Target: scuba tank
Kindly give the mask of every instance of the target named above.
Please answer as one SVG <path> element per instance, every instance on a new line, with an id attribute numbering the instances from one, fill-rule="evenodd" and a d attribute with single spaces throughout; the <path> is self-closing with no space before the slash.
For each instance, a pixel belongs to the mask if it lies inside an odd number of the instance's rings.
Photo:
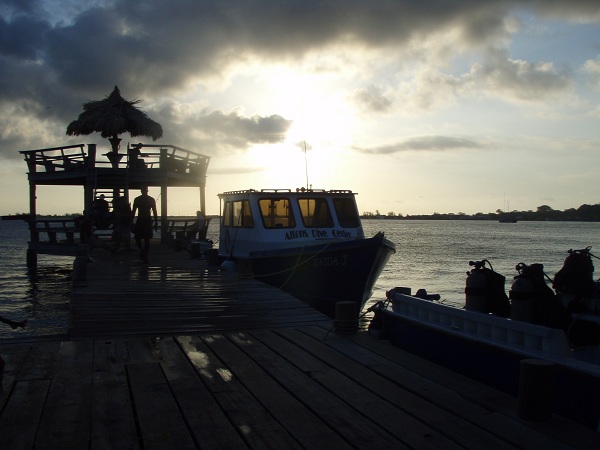
<path id="1" fill-rule="evenodd" d="M 569 250 L 568 255 L 564 262 L 563 266 L 556 274 L 553 281 L 553 287 L 559 295 L 562 305 L 572 312 L 578 313 L 583 312 L 588 312 L 595 313 L 596 305 L 594 301 L 595 293 L 597 286 L 593 278 L 594 266 L 591 258 L 596 256 L 590 253 L 591 247 L 579 250 Z"/>
<path id="2" fill-rule="evenodd" d="M 491 263 L 487 260 L 481 261 L 469 261 L 469 265 L 474 267 L 467 274 L 465 293 L 465 309 L 471 311 L 488 314 L 489 313 L 504 317 L 510 316 L 510 304 L 504 290 L 505 277 L 493 271 Z M 487 262 L 489 268 L 485 267 Z"/>
<path id="3" fill-rule="evenodd" d="M 523 263 L 519 263 L 515 268 L 519 274 L 514 277 L 514 281 L 509 292 L 509 297 L 511 301 L 511 319 L 523 321 L 535 324 L 543 325 L 554 328 L 560 328 L 565 329 L 568 322 L 568 316 L 566 310 L 560 305 L 556 296 L 550 287 L 546 283 L 545 278 L 548 278 L 544 272 L 542 264 L 535 264 L 527 265 Z"/>
<path id="4" fill-rule="evenodd" d="M 515 268 L 520 275 L 515 276 L 513 283 L 509 291 L 509 298 L 511 302 L 511 319 L 525 322 L 534 323 L 536 296 L 536 287 L 534 282 L 528 274 L 529 267 L 523 263 L 519 263 Z"/>

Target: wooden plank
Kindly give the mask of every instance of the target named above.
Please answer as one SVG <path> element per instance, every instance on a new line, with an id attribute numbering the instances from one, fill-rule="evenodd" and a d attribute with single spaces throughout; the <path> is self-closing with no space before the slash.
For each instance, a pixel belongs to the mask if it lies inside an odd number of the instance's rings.
<path id="1" fill-rule="evenodd" d="M 128 360 L 128 353 L 122 341 L 112 340 L 114 341 L 95 341 L 93 352 L 93 385 L 92 408 L 91 449 L 131 449 L 139 447 L 138 438 L 132 403 L 128 387 L 125 364 Z"/>
<path id="2" fill-rule="evenodd" d="M 15 344 L 17 345 L 3 346 L 0 350 L 0 357 L 4 363 L 4 367 L 0 367 L 0 411 L 2 410 L 15 380 L 19 369 L 23 366 L 29 355 L 32 350 L 31 346 L 24 344 Z"/>
<path id="3" fill-rule="evenodd" d="M 47 379 L 51 377 L 54 372 L 57 362 L 59 353 L 62 343 L 61 341 L 53 341 L 49 342 L 39 342 L 33 343 L 29 346 L 30 351 L 20 367 L 18 367 L 15 379 L 20 380 Z"/>
<path id="4" fill-rule="evenodd" d="M 92 341 L 85 342 L 63 342 L 61 346 L 56 367 L 44 409 L 41 417 L 38 431 L 35 442 L 35 447 L 42 448 L 80 449 L 89 447 L 91 423 L 92 381 Z"/>
<path id="5" fill-rule="evenodd" d="M 210 392 L 204 384 L 175 340 L 171 339 L 163 339 L 159 343 L 161 365 L 177 403 L 194 438 L 199 447 L 206 450 L 215 449 L 243 449 L 248 447 L 226 415 L 221 409 Z M 179 337 L 178 341 L 187 343 L 192 338 L 186 337 Z M 194 353 L 194 358 L 202 358 L 202 355 Z"/>
<path id="6" fill-rule="evenodd" d="M 172 396 L 167 382 L 159 364 L 155 363 L 132 363 L 126 365 L 127 372 L 131 386 L 131 390 L 135 407 L 135 413 L 139 426 L 143 449 L 149 450 L 165 450 L 172 449 L 176 450 L 193 449 L 197 448 L 178 407 Z"/>
<path id="7" fill-rule="evenodd" d="M 0 448 L 9 449 L 27 449 L 34 448 L 34 442 L 39 420 L 43 410 L 44 405 L 50 384 L 50 380 L 40 380 L 20 381 L 15 384 L 14 388 L 11 392 L 10 398 L 2 412 L 0 419 Z"/>
<path id="8" fill-rule="evenodd" d="M 205 261 L 193 260 L 181 252 L 174 252 L 162 246 L 156 246 L 157 266 L 141 266 L 135 261 L 135 254 L 115 255 L 100 255 L 97 261 L 89 265 L 89 274 L 86 286 L 77 286 L 73 291 L 71 337 L 109 337 L 114 336 L 188 334 L 201 332 L 312 324 L 325 321 L 330 324 L 330 319 L 288 294 L 258 281 L 238 278 L 236 274 L 209 268 Z"/>
<path id="9" fill-rule="evenodd" d="M 446 420 L 445 415 L 436 419 L 434 409 L 424 418 L 414 414 L 413 409 L 423 409 L 414 403 L 414 399 L 405 394 L 402 398 L 394 396 L 395 385 L 385 380 L 378 380 L 372 371 L 354 364 L 345 356 L 326 348 L 319 348 L 319 343 L 314 344 L 309 340 L 302 341 L 303 335 L 290 329 L 276 332 L 262 331 L 252 331 L 251 335 L 261 340 L 280 356 L 294 362 L 302 372 L 311 373 L 311 378 L 365 415 L 369 420 L 378 424 L 410 448 L 463 448 L 441 431 L 430 424 L 434 420 Z M 424 403 L 420 398 L 415 400 Z M 288 341 L 288 336 L 293 338 Z"/>
<path id="10" fill-rule="evenodd" d="M 183 349 L 203 381 L 231 422 L 250 448 L 274 448 L 297 449 L 302 448 L 297 442 L 272 416 L 269 412 L 252 393 L 248 391 L 240 380 L 234 376 L 229 367 L 222 361 L 223 355 L 217 355 L 207 346 L 206 342 L 218 339 L 218 335 L 209 335 L 202 339 L 198 336 L 194 336 L 189 339 L 179 341 Z"/>
<path id="11" fill-rule="evenodd" d="M 209 346 L 229 368 L 233 374 L 278 422 L 304 447 L 313 449 L 350 448 L 349 444 L 333 430 L 319 419 L 318 415 L 305 406 L 296 396 L 303 396 L 303 392 L 290 392 L 272 375 L 271 370 L 279 362 L 271 358 L 264 368 L 253 360 L 230 340 L 221 335 L 214 335 L 207 341 Z M 236 332 L 237 342 L 242 342 L 242 347 L 252 346 L 254 344 L 239 337 L 244 335 Z M 267 348 L 262 348 L 268 356 L 272 355 Z M 297 372 L 294 376 L 304 376 Z"/>
<path id="12" fill-rule="evenodd" d="M 496 442 L 497 446 L 508 448 L 523 445 L 529 448 L 541 445 L 545 448 L 559 449 L 564 448 L 564 444 L 531 429 L 530 425 L 519 421 L 514 412 L 509 416 L 502 414 L 493 405 L 485 406 L 463 394 L 470 389 L 478 389 L 482 396 L 502 397 L 505 395 L 494 389 L 483 385 L 462 376 L 462 388 L 457 390 L 449 389 L 437 380 L 431 379 L 441 377 L 452 378 L 461 376 L 419 358 L 423 364 L 429 364 L 429 370 L 425 373 L 412 372 L 410 364 L 405 363 L 405 359 L 418 358 L 392 346 L 388 348 L 389 352 L 382 356 L 363 347 L 357 347 L 350 337 L 330 334 L 325 341 L 321 341 L 324 335 L 323 330 L 317 330 L 314 326 L 301 330 L 311 335 L 314 342 L 321 342 L 348 356 L 355 361 L 375 372 L 369 377 L 372 386 L 376 381 L 378 375 L 395 382 L 404 389 L 426 400 L 422 413 L 429 415 L 437 409 L 446 411 L 451 417 L 439 423 L 446 429 L 448 425 L 451 433 L 458 432 L 455 438 L 462 440 L 467 439 L 466 446 L 481 445 L 481 442 Z M 394 361 L 392 355 L 397 352 L 403 353 Z M 353 371 L 352 375 L 359 375 L 360 371 Z M 295 334 L 293 339 L 303 339 Z M 437 376 L 437 372 L 445 374 Z"/>
<path id="13" fill-rule="evenodd" d="M 375 443 L 384 448 L 402 448 L 406 447 L 400 441 L 394 438 L 384 429 L 364 415 L 352 405 L 345 402 L 333 393 L 314 380 L 314 374 L 299 369 L 264 345 L 257 345 L 258 341 L 250 337 L 246 340 L 238 333 L 236 341 L 257 364 L 268 370 L 270 377 L 278 381 L 285 390 L 289 392 L 328 427 L 332 429 L 350 445 L 362 448 L 367 448 Z M 224 360 L 232 369 L 238 365 L 239 350 Z M 222 340 L 211 340 L 211 348 Z M 294 354 L 292 358 L 302 359 L 304 355 Z M 218 351 L 219 358 L 224 358 L 223 352 Z M 316 433 L 321 430 L 317 429 L 310 432 Z M 241 382 L 247 383 L 243 378 Z"/>
<path id="14" fill-rule="evenodd" d="M 509 395 L 400 349 L 386 340 L 373 339 L 366 332 L 343 337 L 380 356 L 390 363 L 400 365 L 420 377 L 443 388 L 457 398 L 468 400 L 482 409 L 475 409 L 471 414 L 471 418 L 478 426 L 492 428 L 512 442 L 528 445 L 532 447 L 543 444 L 545 448 L 561 448 L 567 447 L 586 449 L 600 445 L 600 434 L 588 428 L 556 415 L 548 422 L 521 421 L 516 415 L 517 399 Z M 316 337 L 322 335 L 314 328 L 310 327 L 302 330 Z M 442 401 L 451 403 L 456 400 L 447 400 L 445 396 L 436 396 Z"/>

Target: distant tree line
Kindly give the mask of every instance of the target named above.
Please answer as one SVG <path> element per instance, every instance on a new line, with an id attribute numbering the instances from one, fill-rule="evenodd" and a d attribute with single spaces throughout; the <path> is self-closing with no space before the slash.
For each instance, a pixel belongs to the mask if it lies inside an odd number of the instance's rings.
<path id="1" fill-rule="evenodd" d="M 430 215 L 406 215 L 389 212 L 386 214 L 381 214 L 377 209 L 375 213 L 369 212 L 363 213 L 361 217 L 366 218 L 414 220 L 489 220 L 512 219 L 520 221 L 575 221 L 600 222 L 600 204 L 590 205 L 584 204 L 576 209 L 572 208 L 562 211 L 552 209 L 549 205 L 544 205 L 537 207 L 536 211 L 515 211 L 505 212 L 500 209 L 493 213 L 483 213 L 479 212 L 473 215 L 469 215 L 463 212 L 453 213 L 441 213 L 435 212 Z M 17 213 L 13 215 L 2 216 L 3 219 L 26 219 L 31 216 L 26 213 Z M 38 217 L 65 217 L 78 216 L 81 214 L 75 213 L 67 213 L 62 215 L 38 215 Z M 206 216 L 212 218 L 217 216 Z"/>
<path id="2" fill-rule="evenodd" d="M 527 211 L 516 211 L 505 212 L 499 209 L 494 213 L 478 213 L 471 215 L 462 212 L 454 213 L 441 213 L 435 212 L 430 215 L 406 215 L 389 212 L 383 215 L 376 211 L 375 213 L 369 212 L 363 213 L 362 218 L 369 218 L 391 219 L 412 220 L 499 220 L 503 219 L 521 221 L 577 221 L 596 222 L 600 221 L 600 204 L 590 205 L 584 204 L 579 207 L 567 209 L 563 211 L 552 209 L 549 205 L 544 205 L 537 207 L 536 211 L 531 210 Z"/>

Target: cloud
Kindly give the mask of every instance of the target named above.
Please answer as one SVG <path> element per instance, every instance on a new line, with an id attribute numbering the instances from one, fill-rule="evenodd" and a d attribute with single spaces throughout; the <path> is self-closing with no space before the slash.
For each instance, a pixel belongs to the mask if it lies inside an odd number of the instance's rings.
<path id="1" fill-rule="evenodd" d="M 479 149 L 487 146 L 474 140 L 460 137 L 434 135 L 429 136 L 418 136 L 409 138 L 390 144 L 371 148 L 359 147 L 353 148 L 361 153 L 385 155 L 409 151 L 443 151 L 469 149 Z"/>
<path id="2" fill-rule="evenodd" d="M 486 61 L 482 64 L 476 64 L 472 67 L 470 72 L 465 78 L 465 83 L 477 85 L 490 96 L 504 97 L 510 99 L 527 101 L 546 100 L 548 96 L 568 92 L 572 86 L 572 81 L 570 75 L 566 70 L 558 71 L 551 62 L 532 63 L 522 60 L 516 60 L 509 57 L 506 51 L 494 49 L 490 52 Z"/>
<path id="3" fill-rule="evenodd" d="M 353 101 L 357 104 L 360 109 L 366 112 L 384 113 L 390 110 L 393 104 L 392 100 L 388 95 L 383 92 L 383 87 L 372 85 L 367 88 L 356 90 L 352 95 Z"/>
<path id="4" fill-rule="evenodd" d="M 600 57 L 593 60 L 588 60 L 583 64 L 582 69 L 583 72 L 588 75 L 590 84 L 592 84 L 596 89 L 600 88 Z"/>
<path id="5" fill-rule="evenodd" d="M 159 122 L 164 121 L 172 124 L 165 134 L 164 141 L 179 141 L 181 146 L 190 150 L 213 155 L 239 152 L 255 144 L 271 144 L 280 142 L 284 139 L 292 121 L 278 115 L 245 117 L 238 111 L 229 112 L 215 111 L 210 112 L 206 110 L 196 113 L 191 110 L 174 112 L 169 108 L 164 108 L 159 115 Z"/>
<path id="6" fill-rule="evenodd" d="M 473 48 L 492 48 L 509 35 L 508 17 L 512 8 L 530 8 L 540 13 L 578 20 L 598 16 L 597 2 L 578 0 L 568 2 L 552 1 L 513 2 L 502 0 L 476 2 L 471 0 L 440 2 L 436 0 L 364 2 L 360 0 L 309 2 L 302 0 L 251 0 L 239 1 L 179 0 L 175 2 L 114 0 L 2 0 L 0 9 L 0 124 L 8 121 L 7 111 L 16 111 L 11 121 L 39 121 L 47 131 L 42 137 L 27 135 L 27 130 L 20 131 L 25 142 L 44 144 L 54 135 L 61 136 L 63 127 L 76 116 L 85 100 L 104 98 L 116 83 L 122 91 L 147 100 L 145 111 L 163 126 L 166 136 L 183 137 L 187 145 L 229 151 L 254 143 L 277 142 L 290 126 L 278 111 L 270 111 L 255 117 L 221 112 L 222 105 L 212 105 L 213 111 L 190 117 L 185 127 L 160 109 L 160 98 L 180 98 L 195 90 L 207 92 L 213 80 L 223 80 L 247 64 L 300 61 L 308 56 L 332 50 L 344 54 L 346 66 L 360 66 L 359 54 L 390 54 L 392 58 L 403 52 L 415 58 L 432 51 L 429 62 L 435 64 L 435 58 Z M 462 76 L 447 75 L 438 67 L 423 72 L 422 90 L 418 92 L 424 107 L 436 106 L 438 92 L 446 89 L 445 99 L 477 88 L 492 95 L 499 91 L 508 98 L 530 101 L 553 92 L 563 92 L 569 88 L 568 72 L 556 70 L 552 63 L 533 63 L 512 59 L 500 50 Z M 393 95 L 394 81 L 380 83 L 366 77 L 365 86 L 354 91 L 353 99 L 367 112 L 388 112 L 400 100 Z M 0 156 L 19 143 L 15 132 L 0 132 Z M 438 42 L 449 41 L 435 50 L 423 46 L 437 38 Z"/>

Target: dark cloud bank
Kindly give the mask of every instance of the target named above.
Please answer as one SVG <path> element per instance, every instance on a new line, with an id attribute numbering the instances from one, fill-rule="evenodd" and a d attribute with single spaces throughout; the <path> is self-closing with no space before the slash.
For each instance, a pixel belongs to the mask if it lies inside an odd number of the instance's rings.
<path id="1" fill-rule="evenodd" d="M 367 48 L 397 47 L 418 37 L 459 25 L 465 45 L 479 46 L 505 31 L 503 22 L 509 8 L 516 6 L 550 17 L 573 19 L 599 18 L 598 1 L 468 1 L 440 2 L 435 0 L 366 2 L 361 0 L 330 1 L 276 0 L 211 1 L 205 0 L 148 0 L 133 2 L 127 0 L 79 2 L 71 1 L 55 2 L 61 9 L 48 14 L 48 3 L 41 0 L 2 0 L 0 8 L 0 156 L 16 157 L 17 146 L 44 141 L 28 136 L 28 130 L 19 128 L 15 117 L 26 117 L 49 128 L 63 128 L 80 113 L 82 103 L 107 96 L 117 84 L 125 98 L 146 100 L 140 106 L 152 118 L 162 124 L 165 131 L 164 142 L 192 142 L 194 149 L 207 152 L 236 151 L 256 143 L 277 142 L 283 138 L 291 123 L 273 111 L 264 116 L 245 116 L 238 112 L 223 112 L 215 104 L 208 110 L 188 116 L 185 123 L 180 123 L 169 100 L 198 85 L 199 81 L 226 78 L 229 70 L 237 64 L 251 59 L 269 62 L 301 59 L 308 52 L 341 44 L 358 44 Z M 374 110 L 386 111 L 391 101 L 377 91 L 366 89 L 360 99 Z M 389 148 L 377 151 L 388 153 L 399 149 Z M 149 104 L 158 105 L 151 109 L 144 108 Z"/>

